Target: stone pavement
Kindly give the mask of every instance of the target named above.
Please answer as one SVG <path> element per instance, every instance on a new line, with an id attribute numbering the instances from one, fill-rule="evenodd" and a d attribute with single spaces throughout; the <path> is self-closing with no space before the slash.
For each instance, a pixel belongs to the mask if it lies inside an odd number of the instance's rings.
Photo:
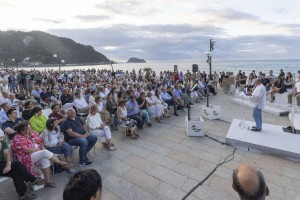
<path id="1" fill-rule="evenodd" d="M 222 145 L 206 137 L 187 137 L 184 130 L 184 117 L 187 113 L 179 112 L 180 116 L 163 119 L 163 123 L 154 122 L 151 128 L 145 127 L 140 133 L 140 139 L 135 141 L 125 137 L 119 132 L 113 132 L 113 141 L 118 149 L 113 152 L 107 152 L 100 142 L 96 147 L 96 154 L 90 151 L 90 159 L 94 162 L 91 167 L 95 169 L 101 174 L 103 181 L 103 200 L 175 200 L 180 199 L 192 188 L 209 174 L 217 164 L 233 151 L 232 147 Z M 233 169 L 240 163 L 251 163 L 262 170 L 270 190 L 270 196 L 266 199 L 279 200 L 300 200 L 300 163 L 274 156 L 237 150 L 235 154 L 234 160 L 222 166 L 201 186 L 190 195 L 189 200 L 232 199 L 238 199 L 238 195 L 231 188 Z M 239 105 L 231 103 L 232 95 L 223 94 L 222 90 L 218 91 L 218 95 L 210 98 L 211 103 L 221 106 L 223 120 L 231 122 L 233 118 L 240 118 L 241 109 Z M 69 176 L 66 172 L 52 176 L 59 186 L 54 189 L 42 189 L 37 191 L 39 199 L 56 200 L 62 199 L 62 193 Z M 224 142 L 230 124 L 220 120 L 210 121 L 205 119 L 205 133 Z M 18 199 L 11 180 L 0 184 L 0 198 L 9 200 Z M 286 126 L 291 125 L 287 117 L 280 117 L 269 114 L 263 112 L 263 122 Z M 206 104 L 206 100 L 192 107 L 192 115 L 200 115 L 202 104 Z M 245 120 L 252 120 L 251 108 L 245 108 Z M 78 164 L 78 151 L 75 151 L 75 163 Z"/>

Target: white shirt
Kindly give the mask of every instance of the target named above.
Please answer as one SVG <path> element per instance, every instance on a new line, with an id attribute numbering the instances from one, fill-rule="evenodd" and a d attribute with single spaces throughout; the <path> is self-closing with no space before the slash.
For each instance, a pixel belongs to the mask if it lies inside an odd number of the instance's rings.
<path id="1" fill-rule="evenodd" d="M 127 111 L 126 107 L 119 107 L 118 109 L 122 110 L 120 112 L 120 114 L 118 111 L 118 115 L 119 114 L 121 115 L 117 117 L 122 118 L 128 117 L 127 116 Z"/>
<path id="2" fill-rule="evenodd" d="M 92 94 L 89 98 L 89 106 L 96 104 L 95 103 L 95 98 Z"/>
<path id="3" fill-rule="evenodd" d="M 110 91 L 106 86 L 105 90 L 105 94 L 107 95 L 111 92 Z"/>
<path id="4" fill-rule="evenodd" d="M 101 119 L 101 117 L 99 113 L 95 113 L 97 114 L 93 116 L 90 114 L 88 115 L 87 120 L 87 126 L 89 130 L 93 130 L 97 128 L 98 127 L 100 127 L 101 123 L 103 123 Z"/>
<path id="5" fill-rule="evenodd" d="M 254 108 L 263 109 L 264 109 L 266 102 L 266 90 L 264 86 L 262 85 L 264 84 L 259 84 L 261 85 L 258 85 L 255 89 L 252 94 L 253 95 L 249 97 L 251 102 L 252 102 Z"/>
<path id="6" fill-rule="evenodd" d="M 77 110 L 78 109 L 82 109 L 88 107 L 88 105 L 86 101 L 82 96 L 80 99 L 76 98 L 75 99 L 73 103 Z"/>
<path id="7" fill-rule="evenodd" d="M 300 82 L 296 82 L 298 83 L 295 83 L 296 92 L 300 92 Z"/>
<path id="8" fill-rule="evenodd" d="M 98 104 L 97 104 L 99 112 L 102 112 L 103 110 L 103 103 L 101 102 Z"/>

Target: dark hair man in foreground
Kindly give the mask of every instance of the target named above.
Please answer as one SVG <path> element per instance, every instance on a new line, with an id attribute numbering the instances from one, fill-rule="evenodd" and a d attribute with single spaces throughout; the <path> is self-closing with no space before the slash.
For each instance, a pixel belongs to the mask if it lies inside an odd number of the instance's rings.
<path id="1" fill-rule="evenodd" d="M 241 200 L 264 200 L 266 196 L 270 195 L 269 194 L 269 189 L 266 184 L 263 174 L 256 168 L 255 167 L 248 164 L 240 164 L 233 172 L 233 181 L 232 186 L 235 191 L 239 194 Z"/>
<path id="2" fill-rule="evenodd" d="M 69 182 L 67 184 L 64 190 L 63 196 L 63 200 L 101 200 L 102 194 L 102 180 L 100 175 L 96 170 L 92 169 L 86 169 L 88 170 L 84 170 L 80 171 L 73 175 Z"/>

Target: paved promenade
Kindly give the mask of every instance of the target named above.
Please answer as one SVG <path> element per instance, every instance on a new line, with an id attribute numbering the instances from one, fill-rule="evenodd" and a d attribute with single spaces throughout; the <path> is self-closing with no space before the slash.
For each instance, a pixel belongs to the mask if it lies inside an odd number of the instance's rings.
<path id="1" fill-rule="evenodd" d="M 96 147 L 96 154 L 90 151 L 90 159 L 94 162 L 91 167 L 97 170 L 103 178 L 103 200 L 175 200 L 180 199 L 199 182 L 206 177 L 218 162 L 234 151 L 232 147 L 222 145 L 208 138 L 192 137 L 187 137 L 184 130 L 184 117 L 187 113 L 179 112 L 180 116 L 163 119 L 163 123 L 154 122 L 151 128 L 145 127 L 140 133 L 140 139 L 136 141 L 123 136 L 120 131 L 113 131 L 113 137 L 117 150 L 112 152 L 106 151 L 100 142 Z M 215 200 L 238 199 L 238 195 L 231 188 L 233 169 L 240 163 L 251 163 L 260 168 L 265 176 L 266 181 L 270 189 L 270 196 L 265 199 L 280 200 L 300 200 L 300 163 L 269 155 L 247 152 L 237 149 L 234 160 L 222 166 L 201 186 L 192 193 L 188 200 Z M 240 118 L 240 106 L 231 102 L 232 95 L 226 95 L 219 90 L 217 96 L 210 96 L 211 103 L 220 105 L 222 110 L 222 119 L 231 122 L 233 118 Z M 58 187 L 54 189 L 42 189 L 37 191 L 39 199 L 56 200 L 62 199 L 62 193 L 69 176 L 66 172 L 54 176 L 54 180 L 58 183 Z M 230 124 L 219 120 L 211 121 L 205 119 L 205 133 L 224 142 Z M 12 200 L 17 198 L 11 179 L 0 184 L 0 199 Z M 287 117 L 280 117 L 269 114 L 263 113 L 263 122 L 286 126 L 291 125 Z M 201 105 L 206 104 L 206 100 L 192 107 L 192 115 L 200 115 Z M 252 112 L 251 108 L 245 108 L 245 120 L 252 120 Z M 75 163 L 78 164 L 78 151 L 75 151 Z"/>

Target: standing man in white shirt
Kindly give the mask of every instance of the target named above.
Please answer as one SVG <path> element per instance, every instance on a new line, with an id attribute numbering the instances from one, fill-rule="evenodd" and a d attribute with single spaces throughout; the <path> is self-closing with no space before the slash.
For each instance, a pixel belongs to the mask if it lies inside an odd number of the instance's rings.
<path id="1" fill-rule="evenodd" d="M 266 90 L 262 83 L 262 80 L 260 79 L 255 79 L 254 83 L 255 87 L 255 88 L 253 92 L 249 92 L 248 91 L 247 96 L 250 96 L 250 99 L 253 104 L 253 117 L 256 124 L 256 126 L 253 126 L 251 130 L 251 131 L 260 132 L 262 129 L 262 109 L 264 109 L 266 102 Z"/>

